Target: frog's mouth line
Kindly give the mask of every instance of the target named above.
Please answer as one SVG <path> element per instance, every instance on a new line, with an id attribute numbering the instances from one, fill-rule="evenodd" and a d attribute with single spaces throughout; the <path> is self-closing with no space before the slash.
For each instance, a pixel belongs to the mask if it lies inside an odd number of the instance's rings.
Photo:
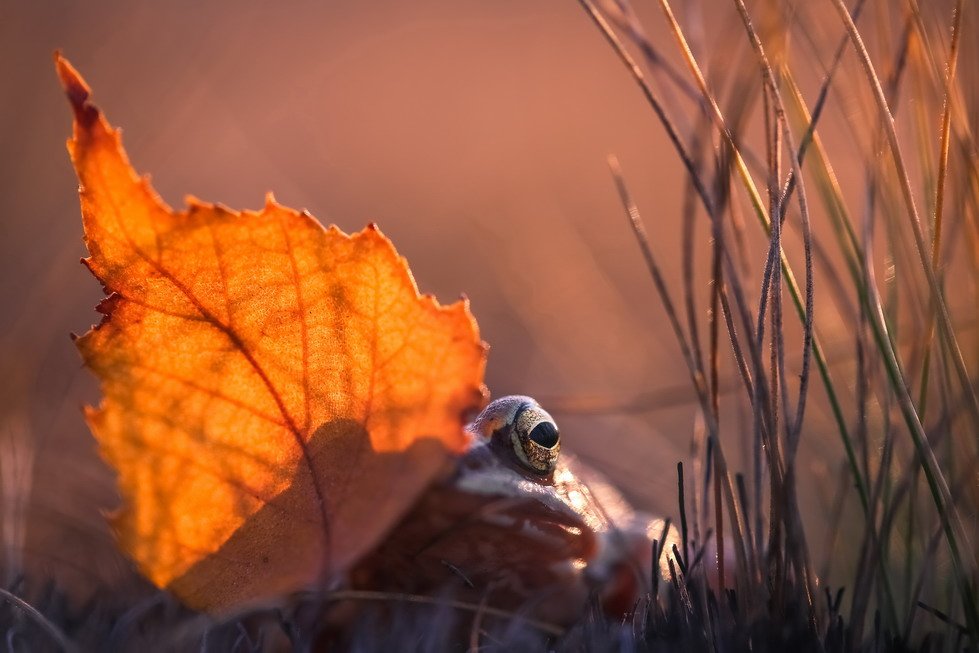
<path id="1" fill-rule="evenodd" d="M 498 497 L 489 501 L 473 512 L 436 533 L 408 555 L 416 557 L 434 549 L 448 539 L 459 537 L 467 530 L 489 527 L 512 537 L 526 538 L 528 551 L 545 552 L 543 559 L 553 558 L 554 562 L 574 558 L 585 558 L 594 552 L 596 544 L 582 520 L 572 513 L 556 510 L 532 498 Z"/>

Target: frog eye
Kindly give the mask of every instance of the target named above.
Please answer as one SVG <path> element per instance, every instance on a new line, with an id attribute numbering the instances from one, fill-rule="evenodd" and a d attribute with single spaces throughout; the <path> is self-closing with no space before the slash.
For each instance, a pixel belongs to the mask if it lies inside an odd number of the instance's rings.
<path id="1" fill-rule="evenodd" d="M 536 404 L 524 404 L 515 415 L 510 437 L 514 451 L 519 461 L 530 470 L 540 474 L 547 474 L 554 470 L 560 450 L 560 442 L 559 429 L 551 416 Z"/>

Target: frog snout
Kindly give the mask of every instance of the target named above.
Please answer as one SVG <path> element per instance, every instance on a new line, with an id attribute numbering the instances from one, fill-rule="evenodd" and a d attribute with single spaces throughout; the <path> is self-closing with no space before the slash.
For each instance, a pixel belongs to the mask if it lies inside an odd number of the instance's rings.
<path id="1" fill-rule="evenodd" d="M 588 582 L 599 588 L 603 607 L 611 616 L 623 616 L 634 608 L 636 600 L 642 595 L 648 593 L 654 572 L 664 581 L 670 580 L 669 560 L 674 559 L 673 546 L 682 547 L 679 531 L 664 520 L 641 513 L 635 513 L 616 523 L 614 527 L 600 533 L 597 553 L 585 569 L 585 577 Z M 653 570 L 652 543 L 654 539 L 662 543 L 659 549 L 662 553 L 659 557 L 657 569 Z"/>

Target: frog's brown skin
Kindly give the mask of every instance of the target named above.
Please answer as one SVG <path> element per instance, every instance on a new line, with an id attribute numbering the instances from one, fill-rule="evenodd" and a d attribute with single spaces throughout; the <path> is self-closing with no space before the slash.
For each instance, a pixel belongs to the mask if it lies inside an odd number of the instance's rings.
<path id="1" fill-rule="evenodd" d="M 468 428 L 473 443 L 451 474 L 429 489 L 374 553 L 360 563 L 349 578 L 355 587 L 418 593 L 448 592 L 478 602 L 486 596 L 493 606 L 515 608 L 533 604 L 536 616 L 560 622 L 572 621 L 584 608 L 590 589 L 612 580 L 617 596 L 606 596 L 629 606 L 639 591 L 638 574 L 648 574 L 648 563 L 635 565 L 629 558 L 635 552 L 643 562 L 650 560 L 645 520 L 637 516 L 618 493 L 572 457 L 559 457 L 556 424 L 550 440 L 544 426 L 534 437 L 551 446 L 535 452 L 525 433 L 514 432 L 520 426 L 530 428 L 552 418 L 530 397 L 512 396 L 493 401 Z"/>

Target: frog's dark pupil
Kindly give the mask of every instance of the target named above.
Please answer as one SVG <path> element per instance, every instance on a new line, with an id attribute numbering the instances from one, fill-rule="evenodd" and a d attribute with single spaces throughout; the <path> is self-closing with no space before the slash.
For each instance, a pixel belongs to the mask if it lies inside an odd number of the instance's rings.
<path id="1" fill-rule="evenodd" d="M 540 445 L 549 449 L 553 447 L 558 443 L 559 437 L 558 429 L 554 423 L 545 421 L 540 423 L 532 429 L 529 435 L 530 439 Z"/>

